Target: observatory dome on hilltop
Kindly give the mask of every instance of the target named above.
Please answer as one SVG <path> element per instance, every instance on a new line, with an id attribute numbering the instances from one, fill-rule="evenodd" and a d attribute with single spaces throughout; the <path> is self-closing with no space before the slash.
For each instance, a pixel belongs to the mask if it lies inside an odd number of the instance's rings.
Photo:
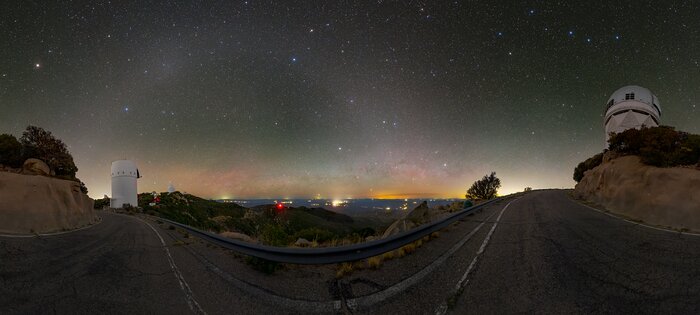
<path id="1" fill-rule="evenodd" d="M 639 86 L 631 85 L 620 88 L 611 95 L 606 105 L 604 123 L 606 135 L 606 143 L 609 138 L 611 132 L 618 133 L 628 129 L 635 128 L 640 129 L 642 126 L 653 127 L 659 126 L 661 113 L 660 104 L 658 99 L 649 89 Z"/>

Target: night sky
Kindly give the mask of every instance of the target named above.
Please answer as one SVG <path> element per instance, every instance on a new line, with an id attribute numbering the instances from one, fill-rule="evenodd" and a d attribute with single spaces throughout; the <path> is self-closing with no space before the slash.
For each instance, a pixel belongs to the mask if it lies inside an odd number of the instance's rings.
<path id="1" fill-rule="evenodd" d="M 110 161 L 125 158 L 136 160 L 140 170 L 139 191 L 165 191 L 171 180 L 177 189 L 209 198 L 294 197 L 460 197 L 473 181 L 494 170 L 503 182 L 502 194 L 524 189 L 573 187 L 572 170 L 579 162 L 604 149 L 603 108 L 610 94 L 623 85 L 635 84 L 649 88 L 660 98 L 663 124 L 700 134 L 700 3 L 692 1 L 301 1 L 222 1 L 165 3 L 113 1 L 82 4 L 76 2 L 4 1 L 0 6 L 0 133 L 20 134 L 29 123 L 47 128 L 68 145 L 79 169 L 77 176 L 85 182 L 94 198 L 110 193 Z"/>

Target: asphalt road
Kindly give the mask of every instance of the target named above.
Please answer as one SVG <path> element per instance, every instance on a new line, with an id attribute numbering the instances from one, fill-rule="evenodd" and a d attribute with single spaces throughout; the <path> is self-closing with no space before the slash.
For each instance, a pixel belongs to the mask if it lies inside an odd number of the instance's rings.
<path id="1" fill-rule="evenodd" d="M 86 229 L 54 236 L 23 238 L 0 237 L 0 314 L 91 314 L 98 313 L 143 314 L 266 314 L 347 313 L 392 314 L 575 313 L 653 313 L 700 314 L 700 237 L 657 230 L 627 222 L 595 211 L 569 199 L 565 191 L 552 190 L 535 192 L 493 204 L 462 222 L 441 232 L 439 237 L 427 243 L 411 255 L 385 262 L 379 270 L 359 270 L 340 280 L 335 279 L 335 266 L 288 266 L 270 276 L 254 270 L 238 255 L 193 238 L 156 221 L 131 216 L 102 213 L 102 223 Z"/>
<path id="2" fill-rule="evenodd" d="M 700 314 L 700 236 L 687 235 L 652 229 L 608 216 L 571 201 L 563 191 L 543 191 L 527 195 L 513 202 L 504 214 L 462 293 L 452 310 L 456 313 L 551 313 L 581 314 L 604 313 L 627 314 Z"/>

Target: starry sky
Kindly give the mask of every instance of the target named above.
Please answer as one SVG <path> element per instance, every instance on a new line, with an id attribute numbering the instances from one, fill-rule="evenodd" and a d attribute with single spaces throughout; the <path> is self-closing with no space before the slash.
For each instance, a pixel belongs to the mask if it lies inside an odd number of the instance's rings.
<path id="1" fill-rule="evenodd" d="M 301 197 L 348 198 L 461 197 L 473 181 L 494 170 L 504 183 L 500 193 L 520 192 L 524 187 L 543 188 L 573 187 L 573 167 L 604 148 L 603 108 L 610 94 L 623 85 L 635 84 L 649 88 L 660 98 L 663 124 L 700 134 L 700 3 L 690 1 L 249 1 L 179 1 L 175 3 L 147 1 L 104 1 L 82 2 L 6 1 L 0 4 L 0 133 L 20 134 L 28 124 L 43 126 L 67 143 L 92 198 L 110 194 L 110 166 L 113 159 L 135 159 L 140 169 L 139 191 L 165 191 L 170 181 L 179 190 L 210 198 Z"/>

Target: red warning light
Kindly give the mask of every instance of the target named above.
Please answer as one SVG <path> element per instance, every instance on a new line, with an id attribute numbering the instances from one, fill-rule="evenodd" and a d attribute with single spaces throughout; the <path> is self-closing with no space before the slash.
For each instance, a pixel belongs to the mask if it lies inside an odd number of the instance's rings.
<path id="1" fill-rule="evenodd" d="M 282 203 L 278 203 L 276 206 L 277 210 L 280 211 L 284 209 L 284 205 Z"/>

